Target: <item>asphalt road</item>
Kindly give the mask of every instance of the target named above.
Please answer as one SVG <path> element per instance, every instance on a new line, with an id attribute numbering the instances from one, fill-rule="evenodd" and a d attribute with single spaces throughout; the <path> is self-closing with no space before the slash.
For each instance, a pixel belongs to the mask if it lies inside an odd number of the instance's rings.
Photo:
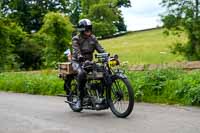
<path id="1" fill-rule="evenodd" d="M 0 92 L 0 133 L 200 133 L 200 108 L 190 107 L 171 106 L 161 105 L 157 105 L 141 103 L 135 105 L 134 112 L 126 119 L 121 119 L 116 117 L 112 114 L 110 110 L 97 112 L 95 111 L 89 111 L 85 110 L 81 113 L 76 113 L 72 112 L 68 106 L 63 102 L 64 98 L 59 97 L 41 96 L 30 95 Z"/>

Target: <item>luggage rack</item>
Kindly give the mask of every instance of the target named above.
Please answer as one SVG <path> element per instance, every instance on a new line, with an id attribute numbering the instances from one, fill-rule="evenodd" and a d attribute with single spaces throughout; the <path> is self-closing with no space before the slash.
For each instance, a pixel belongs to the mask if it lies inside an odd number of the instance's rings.
<path id="1" fill-rule="evenodd" d="M 72 63 L 70 62 L 61 62 L 63 63 L 58 63 L 58 77 L 64 79 L 69 75 L 71 75 L 76 74 L 76 70 L 75 72 L 72 67 Z"/>

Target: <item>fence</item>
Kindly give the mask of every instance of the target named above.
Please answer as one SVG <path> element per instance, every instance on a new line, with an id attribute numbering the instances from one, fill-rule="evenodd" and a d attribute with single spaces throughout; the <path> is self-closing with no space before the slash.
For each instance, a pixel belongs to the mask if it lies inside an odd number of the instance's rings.
<path id="1" fill-rule="evenodd" d="M 178 68 L 186 70 L 193 70 L 200 69 L 200 61 L 192 61 L 188 62 L 180 62 L 168 64 L 154 64 L 138 65 L 134 65 L 129 68 L 130 71 L 146 71 L 158 69 L 174 68 Z"/>

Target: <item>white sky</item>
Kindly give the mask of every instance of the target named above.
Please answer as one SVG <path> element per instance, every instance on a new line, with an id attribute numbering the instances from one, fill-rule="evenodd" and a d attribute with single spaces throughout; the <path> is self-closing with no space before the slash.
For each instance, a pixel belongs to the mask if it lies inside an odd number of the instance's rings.
<path id="1" fill-rule="evenodd" d="M 159 25 L 163 25 L 161 23 L 159 14 L 160 14 L 165 10 L 158 4 L 162 1 L 160 0 L 131 0 L 132 7 L 128 8 L 122 8 L 122 12 L 125 20 L 125 23 L 127 26 L 128 31 L 132 31 L 137 30 L 146 29 L 155 27 Z"/>

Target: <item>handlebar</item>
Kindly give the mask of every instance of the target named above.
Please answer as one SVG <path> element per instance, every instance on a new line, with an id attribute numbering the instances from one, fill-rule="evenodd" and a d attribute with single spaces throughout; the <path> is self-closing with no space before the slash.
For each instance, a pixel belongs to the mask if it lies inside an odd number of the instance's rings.
<path id="1" fill-rule="evenodd" d="M 95 58 L 106 58 L 110 56 L 110 54 L 108 53 L 97 53 L 99 54 L 95 54 Z"/>

